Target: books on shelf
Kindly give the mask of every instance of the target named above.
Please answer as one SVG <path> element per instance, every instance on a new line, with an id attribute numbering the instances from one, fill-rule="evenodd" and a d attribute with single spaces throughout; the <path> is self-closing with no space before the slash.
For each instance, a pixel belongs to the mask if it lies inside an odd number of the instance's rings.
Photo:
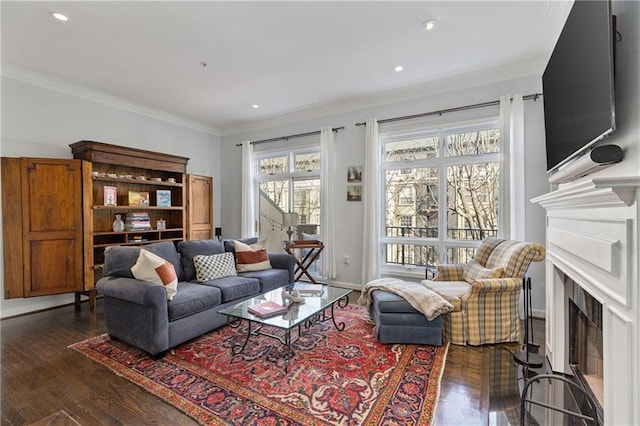
<path id="1" fill-rule="evenodd" d="M 287 307 L 272 301 L 266 301 L 250 306 L 247 308 L 249 312 L 259 317 L 266 317 L 278 315 L 287 312 Z"/>
<path id="2" fill-rule="evenodd" d="M 156 193 L 156 205 L 159 207 L 167 207 L 171 206 L 171 191 L 169 190 L 157 190 Z"/>
<path id="3" fill-rule="evenodd" d="M 297 290 L 301 296 L 317 296 L 321 295 L 323 291 L 323 287 L 321 284 L 317 284 L 301 282 L 296 282 L 294 285 L 293 290 Z"/>
<path id="4" fill-rule="evenodd" d="M 125 224 L 125 229 L 130 231 L 145 230 L 152 230 L 150 219 L 148 213 L 131 212 L 127 214 Z"/>
<path id="5" fill-rule="evenodd" d="M 129 206 L 149 206 L 149 192 L 129 191 L 128 196 Z"/>
<path id="6" fill-rule="evenodd" d="M 104 205 L 107 206 L 117 206 L 117 187 L 113 186 L 104 186 L 104 191 L 103 189 L 104 197 Z"/>

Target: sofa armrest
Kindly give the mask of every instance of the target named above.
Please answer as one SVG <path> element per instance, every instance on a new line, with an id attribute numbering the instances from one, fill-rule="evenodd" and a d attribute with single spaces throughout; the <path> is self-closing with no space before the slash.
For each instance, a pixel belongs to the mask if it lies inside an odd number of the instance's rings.
<path id="1" fill-rule="evenodd" d="M 294 256 L 286 253 L 270 253 L 268 254 L 272 268 L 277 269 L 284 269 L 289 271 L 289 283 L 293 283 L 295 281 L 295 277 L 294 273 L 296 264 L 296 260 Z"/>
<path id="2" fill-rule="evenodd" d="M 166 291 L 163 286 L 151 282 L 143 281 L 131 278 L 108 276 L 100 279 L 96 284 L 96 289 L 100 294 L 117 299 L 124 300 L 141 305 L 148 306 L 156 306 L 165 310 L 167 309 L 167 300 Z"/>
<path id="3" fill-rule="evenodd" d="M 437 266 L 437 274 L 433 281 L 463 281 L 463 277 L 464 269 L 465 265 L 461 264 L 442 264 Z"/>
<path id="4" fill-rule="evenodd" d="M 483 279 L 477 280 L 472 283 L 472 293 L 493 293 L 519 291 L 522 287 L 522 279 L 518 278 L 495 278 L 491 279 Z"/>

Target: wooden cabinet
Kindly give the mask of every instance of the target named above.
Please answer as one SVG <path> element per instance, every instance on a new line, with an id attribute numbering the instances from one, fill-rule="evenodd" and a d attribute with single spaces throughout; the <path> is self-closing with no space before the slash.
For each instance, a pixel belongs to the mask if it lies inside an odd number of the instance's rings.
<path id="1" fill-rule="evenodd" d="M 105 248 L 118 245 L 140 245 L 163 241 L 178 241 L 186 238 L 186 185 L 185 181 L 188 158 L 90 141 L 80 141 L 70 145 L 74 158 L 83 160 L 84 264 L 84 288 L 89 291 L 90 298 L 94 296 L 94 285 L 102 276 L 102 269 Z M 125 221 L 136 214 L 138 219 L 143 215 L 148 216 L 149 229 L 131 229 L 128 225 L 125 231 L 113 231 L 113 225 L 117 213 Z M 108 193 L 105 200 L 105 187 L 115 188 L 115 195 L 110 201 Z M 146 200 L 143 205 L 132 205 L 133 198 Z M 159 205 L 159 199 L 165 199 L 165 205 Z M 164 227 L 158 225 L 159 220 L 164 222 Z"/>
<path id="2" fill-rule="evenodd" d="M 213 192 L 213 182 L 211 177 L 195 175 L 187 175 L 187 240 L 204 240 L 213 238 L 213 212 L 212 214 L 213 204 L 212 200 Z"/>
<path id="3" fill-rule="evenodd" d="M 82 243 L 83 237 L 82 202 L 82 163 L 77 160 L 34 158 L 6 158 L 2 159 L 2 179 L 4 266 L 4 298 L 29 297 L 83 291 L 83 262 Z"/>

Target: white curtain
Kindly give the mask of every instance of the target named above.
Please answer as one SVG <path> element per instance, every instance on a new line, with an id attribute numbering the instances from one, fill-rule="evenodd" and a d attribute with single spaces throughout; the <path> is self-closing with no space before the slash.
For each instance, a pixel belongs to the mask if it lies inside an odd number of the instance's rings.
<path id="1" fill-rule="evenodd" d="M 500 121 L 503 146 L 503 157 L 501 167 L 502 172 L 501 189 L 501 196 L 503 200 L 508 200 L 509 209 L 501 214 L 504 233 L 503 237 L 523 241 L 525 240 L 525 214 L 526 208 L 525 171 L 526 167 L 525 154 L 524 127 L 524 106 L 522 94 L 500 96 Z"/>
<path id="2" fill-rule="evenodd" d="M 330 279 L 335 279 L 337 275 L 335 240 L 335 228 L 334 201 L 337 197 L 334 186 L 335 178 L 335 161 L 334 134 L 331 127 L 322 127 L 321 131 L 320 145 L 321 147 L 321 198 L 320 203 L 322 211 L 320 223 L 321 239 L 325 247 L 322 254 L 321 269 L 321 276 Z"/>
<path id="3" fill-rule="evenodd" d="M 380 244 L 381 214 L 382 205 L 381 201 L 380 184 L 381 162 L 380 164 L 381 152 L 378 137 L 378 124 L 376 118 L 366 119 L 365 148 L 365 161 L 363 173 L 363 234 L 362 275 L 363 285 L 369 281 L 378 278 L 380 274 L 381 250 Z"/>
<path id="4" fill-rule="evenodd" d="M 253 147 L 249 141 L 242 142 L 242 183 L 241 218 L 241 238 L 253 237 L 256 235 L 255 216 L 255 187 L 254 172 L 255 168 L 254 161 L 254 152 Z"/>

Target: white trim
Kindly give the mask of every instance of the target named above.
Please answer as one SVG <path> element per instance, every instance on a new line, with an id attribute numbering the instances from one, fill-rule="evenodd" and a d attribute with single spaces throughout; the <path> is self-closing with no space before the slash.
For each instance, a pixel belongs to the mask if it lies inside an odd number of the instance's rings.
<path id="1" fill-rule="evenodd" d="M 205 124 L 181 117 L 170 113 L 146 106 L 121 98 L 106 94 L 106 93 L 90 89 L 59 79 L 34 72 L 2 61 L 1 75 L 7 78 L 25 83 L 105 105 L 169 123 L 183 127 L 188 128 L 217 136 L 221 135 L 219 130 Z"/>

